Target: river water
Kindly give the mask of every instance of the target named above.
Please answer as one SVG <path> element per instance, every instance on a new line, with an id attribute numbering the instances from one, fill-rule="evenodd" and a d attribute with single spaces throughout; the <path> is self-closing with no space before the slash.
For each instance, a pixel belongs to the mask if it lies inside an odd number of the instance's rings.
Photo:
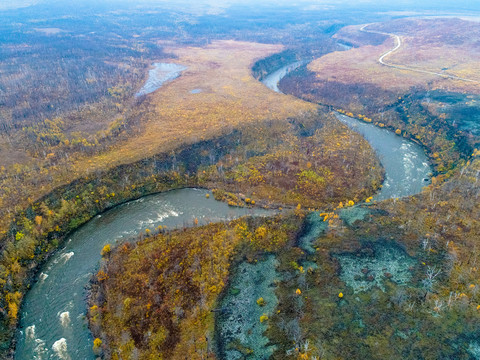
<path id="1" fill-rule="evenodd" d="M 281 275 L 276 271 L 275 258 L 272 254 L 266 260 L 251 264 L 244 262 L 237 267 L 230 280 L 230 288 L 226 290 L 220 308 L 227 309 L 216 317 L 216 329 L 218 338 L 217 351 L 220 358 L 231 360 L 240 360 L 245 358 L 245 351 L 253 352 L 251 357 L 257 359 L 269 358 L 275 347 L 264 334 L 267 325 L 258 321 L 261 315 L 272 316 L 278 301 L 275 292 L 276 287 L 275 282 L 281 280 Z M 381 189 L 373 198 L 377 201 L 413 195 L 419 193 L 429 182 L 430 167 L 426 155 L 420 146 L 389 131 L 335 112 L 336 117 L 350 128 L 359 133 L 368 141 L 380 159 L 385 170 L 385 180 Z M 315 253 L 312 243 L 328 229 L 328 223 L 323 221 L 318 212 L 311 212 L 306 219 L 306 230 L 298 240 L 299 245 L 306 253 Z M 299 66 L 295 63 L 284 67 L 261 81 L 272 90 L 279 92 L 278 83 L 286 74 Z M 340 215 L 348 223 L 363 219 L 368 211 L 357 206 L 343 210 Z M 259 307 L 256 301 L 261 296 L 271 307 Z"/>
<path id="2" fill-rule="evenodd" d="M 430 178 L 431 168 L 426 155 L 421 146 L 386 129 L 348 117 L 342 114 L 336 113 L 336 117 L 350 128 L 359 133 L 367 140 L 375 151 L 381 162 L 385 170 L 385 179 L 381 190 L 374 196 L 374 200 L 378 201 L 393 198 L 399 198 L 416 194 L 422 191 L 422 188 L 426 186 L 430 183 Z"/>
<path id="3" fill-rule="evenodd" d="M 154 68 L 149 71 L 148 77 L 146 82 L 142 88 L 134 95 L 137 97 L 151 93 L 158 89 L 165 83 L 173 80 L 180 76 L 181 72 L 187 69 L 186 67 L 178 64 L 172 63 L 153 63 Z"/>
<path id="4" fill-rule="evenodd" d="M 422 188 L 426 186 L 430 183 L 430 178 L 431 168 L 429 164 L 427 156 L 421 146 L 390 131 L 335 112 L 336 117 L 350 128 L 359 133 L 367 140 L 375 151 L 381 162 L 385 170 L 385 179 L 382 189 L 374 196 L 374 200 L 379 201 L 392 198 L 399 198 L 416 194 L 422 191 Z M 261 81 L 262 83 L 275 92 L 281 92 L 278 87 L 279 81 L 290 72 L 304 64 L 304 62 L 295 62 L 285 66 L 271 74 Z"/>
<path id="5" fill-rule="evenodd" d="M 263 85 L 264 84 L 269 88 L 276 92 L 281 93 L 282 93 L 278 87 L 279 82 L 283 78 L 289 73 L 294 70 L 298 68 L 306 62 L 303 61 L 298 61 L 284 66 L 276 71 L 265 77 L 262 81 Z"/>
<path id="6" fill-rule="evenodd" d="M 263 313 L 270 317 L 276 307 L 262 308 L 255 303 L 259 296 L 268 299 L 268 303 L 277 305 L 278 301 L 275 295 L 275 280 L 281 279 L 276 269 L 274 256 L 252 265 L 245 262 L 240 264 L 234 272 L 229 285 L 238 291 L 233 293 L 227 289 L 226 296 L 222 299 L 221 308 L 229 310 L 217 316 L 217 328 L 219 340 L 218 352 L 221 358 L 232 360 L 240 360 L 244 358 L 241 352 L 231 344 L 241 344 L 256 354 L 256 359 L 269 358 L 275 348 L 263 334 L 268 326 L 257 321 Z M 420 146 L 392 132 L 341 114 L 335 113 L 338 119 L 355 131 L 361 134 L 370 144 L 380 159 L 385 170 L 385 179 L 381 190 L 372 198 L 377 201 L 408 196 L 421 192 L 423 187 L 429 184 L 429 175 L 431 171 L 426 155 Z M 324 222 L 317 212 L 311 212 L 306 219 L 306 232 L 299 238 L 299 246 L 308 253 L 315 253 L 312 243 L 328 229 L 328 222 Z M 345 210 L 339 215 L 348 223 L 363 219 L 369 211 L 357 206 Z M 381 266 L 387 267 L 395 261 L 389 258 L 390 262 Z M 397 277 L 397 272 L 390 270 Z"/>
<path id="7" fill-rule="evenodd" d="M 17 347 L 15 359 L 20 360 L 45 359 L 69 359 L 74 360 L 95 359 L 92 349 L 93 340 L 87 327 L 85 295 L 85 288 L 91 276 L 99 266 L 100 252 L 104 245 L 123 241 L 148 228 L 152 230 L 161 224 L 170 228 L 182 226 L 191 226 L 196 218 L 202 224 L 241 217 L 250 214 L 261 215 L 272 214 L 266 210 L 241 208 L 233 208 L 224 203 L 206 197 L 207 190 L 191 189 L 183 189 L 149 196 L 118 206 L 93 219 L 70 235 L 64 247 L 60 250 L 44 265 L 37 281 L 25 297 L 21 315 L 21 327 L 17 335 Z"/>

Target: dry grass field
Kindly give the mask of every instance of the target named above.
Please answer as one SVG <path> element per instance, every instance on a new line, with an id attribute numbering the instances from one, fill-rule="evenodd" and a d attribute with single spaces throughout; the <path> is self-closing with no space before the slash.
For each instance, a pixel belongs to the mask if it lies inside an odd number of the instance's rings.
<path id="1" fill-rule="evenodd" d="M 372 118 L 377 125 L 401 132 L 425 146 L 437 171 L 444 174 L 453 169 L 461 154 L 467 158 L 479 142 L 471 135 L 479 133 L 478 110 L 478 100 L 480 92 L 479 58 L 480 52 L 480 23 L 451 18 L 447 19 L 405 19 L 346 27 L 340 30 L 335 36 L 343 42 L 355 46 L 348 50 L 331 53 L 316 59 L 303 69 L 282 80 L 280 86 L 284 92 L 293 94 L 306 100 L 338 108 L 358 116 L 362 114 Z"/>
<path id="2" fill-rule="evenodd" d="M 402 43 L 399 49 L 386 56 L 384 60 L 386 63 L 470 79 L 480 82 L 480 65 L 478 61 L 480 53 L 480 23 L 456 19 L 444 19 L 424 20 L 403 19 L 386 23 L 369 25 L 364 30 L 395 34 L 401 38 Z M 350 26 L 341 30 L 336 37 L 357 46 L 349 51 L 331 53 L 316 60 L 310 64 L 308 68 L 315 73 L 319 81 L 334 81 L 347 84 L 356 83 L 368 83 L 386 90 L 394 90 L 405 91 L 412 87 L 425 87 L 432 90 L 439 89 L 459 92 L 480 93 L 480 83 L 476 83 L 444 78 L 440 76 L 393 68 L 380 64 L 378 58 L 396 46 L 395 38 L 388 36 L 383 36 L 384 41 L 381 40 L 382 35 L 363 32 L 360 26 Z"/>
<path id="3" fill-rule="evenodd" d="M 109 164 L 127 163 L 163 151 L 175 148 L 180 143 L 191 143 L 218 135 L 236 126 L 254 121 L 284 119 L 315 108 L 314 106 L 292 97 L 275 93 L 253 78 L 250 70 L 254 61 L 281 50 L 280 46 L 230 41 L 218 41 L 204 48 L 187 47 L 169 49 L 179 58 L 170 60 L 188 67 L 181 77 L 163 87 L 150 96 L 155 108 L 143 125 L 142 133 L 117 146 L 112 150 L 91 159 L 94 167 Z M 84 164 L 82 159 L 76 167 L 83 168 Z M 192 94 L 191 91 L 197 89 L 201 92 Z"/>

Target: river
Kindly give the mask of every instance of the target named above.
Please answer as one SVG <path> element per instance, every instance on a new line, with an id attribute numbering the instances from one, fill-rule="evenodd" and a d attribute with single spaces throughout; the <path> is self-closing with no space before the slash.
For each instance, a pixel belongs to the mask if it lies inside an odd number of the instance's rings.
<path id="1" fill-rule="evenodd" d="M 370 144 L 375 151 L 381 162 L 385 170 L 385 180 L 380 191 L 374 196 L 374 200 L 380 201 L 392 198 L 399 198 L 416 194 L 422 191 L 422 188 L 426 186 L 430 183 L 430 178 L 431 168 L 427 157 L 421 146 L 386 129 L 378 127 L 372 124 L 363 122 L 339 113 L 335 113 L 336 117 L 350 128 L 363 136 Z M 278 84 L 287 74 L 305 63 L 306 62 L 296 62 L 287 65 L 268 76 L 261 82 L 272 90 L 281 93 Z"/>
<path id="2" fill-rule="evenodd" d="M 275 306 L 264 308 L 258 306 L 255 301 L 260 297 L 267 299 L 270 305 L 279 303 L 275 293 L 276 286 L 273 284 L 281 280 L 281 275 L 276 271 L 275 258 L 272 254 L 266 261 L 260 261 L 255 264 L 242 263 L 234 270 L 230 283 L 230 287 L 238 290 L 234 293 L 227 288 L 220 307 L 229 311 L 217 315 L 218 351 L 221 358 L 232 360 L 240 360 L 244 358 L 241 351 L 230 344 L 241 344 L 243 348 L 256 354 L 256 359 L 264 359 L 269 358 L 275 348 L 263 334 L 267 329 L 267 324 L 258 321 L 261 315 L 272 316 Z M 429 184 L 430 168 L 427 157 L 419 145 L 392 132 L 335 112 L 336 117 L 350 128 L 359 133 L 369 142 L 379 158 L 385 170 L 385 179 L 382 187 L 372 200 L 377 201 L 414 195 L 422 191 L 423 187 Z M 323 221 L 318 212 L 312 212 L 307 217 L 305 226 L 306 230 L 298 240 L 299 246 L 306 252 L 310 254 L 316 252 L 312 245 L 328 228 L 328 222 Z M 369 210 L 356 206 L 342 210 L 339 216 L 348 223 L 352 223 L 357 220 L 363 220 Z M 387 264 L 393 263 L 395 259 L 391 259 Z M 402 272 L 404 268 L 398 267 Z M 391 273 L 397 274 L 393 269 Z"/>
<path id="3" fill-rule="evenodd" d="M 119 206 L 95 218 L 71 234 L 63 247 L 43 266 L 39 279 L 27 294 L 23 304 L 20 322 L 21 326 L 17 334 L 17 348 L 15 359 L 19 360 L 46 359 L 82 360 L 95 358 L 92 349 L 92 340 L 86 321 L 85 289 L 90 277 L 99 266 L 100 252 L 105 244 L 123 241 L 148 228 L 153 229 L 159 225 L 164 225 L 170 228 L 192 225 L 196 217 L 200 224 L 230 219 L 248 214 L 265 215 L 268 211 L 229 207 L 225 204 L 205 197 L 207 191 L 195 189 L 183 189 L 145 197 Z M 386 180 L 380 192 L 375 197 L 375 201 L 412 195 L 420 192 L 423 186 L 427 185 L 430 168 L 425 154 L 420 146 L 391 132 L 343 115 L 337 114 L 338 118 L 367 139 L 375 150 L 386 170 Z M 279 93 L 278 83 L 287 73 L 299 67 L 302 63 L 298 62 L 284 67 L 264 79 L 262 83 Z"/>
<path id="4" fill-rule="evenodd" d="M 116 207 L 96 217 L 70 235 L 64 246 L 43 266 L 38 280 L 27 294 L 23 304 L 20 323 L 21 327 L 17 334 L 17 348 L 15 356 L 16 360 L 49 359 L 69 359 L 74 360 L 95 359 L 92 349 L 93 340 L 87 327 L 85 295 L 85 288 L 91 276 L 99 268 L 100 252 L 104 245 L 123 241 L 148 228 L 152 230 L 161 224 L 170 228 L 192 225 L 196 217 L 202 224 L 241 217 L 249 214 L 264 215 L 272 213 L 262 209 L 233 208 L 222 202 L 206 198 L 207 190 L 183 189 L 149 196 Z"/>
<path id="5" fill-rule="evenodd" d="M 431 168 L 426 155 L 421 146 L 386 129 L 378 127 L 335 112 L 336 117 L 350 128 L 359 133 L 367 140 L 375 151 L 381 162 L 385 170 L 385 179 L 381 189 L 373 198 L 378 201 L 393 198 L 399 198 L 416 194 L 422 191 L 422 188 L 426 186 L 430 183 L 430 178 Z"/>

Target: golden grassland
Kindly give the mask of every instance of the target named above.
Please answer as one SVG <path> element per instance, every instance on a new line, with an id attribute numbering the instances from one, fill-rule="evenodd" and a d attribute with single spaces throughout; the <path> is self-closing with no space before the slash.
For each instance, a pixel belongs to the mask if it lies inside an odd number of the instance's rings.
<path id="1" fill-rule="evenodd" d="M 27 150 L 17 150 L 12 165 L 12 148 L 7 138 L 3 138 L 1 174 L 0 213 L 2 217 L 0 224 L 0 234 L 5 234 L 13 213 L 22 209 L 54 188 L 81 177 L 122 164 L 130 163 L 160 152 L 172 150 L 182 144 L 193 143 L 201 139 L 211 138 L 241 124 L 266 119 L 280 120 L 314 109 L 314 106 L 292 97 L 276 94 L 253 78 L 250 69 L 254 61 L 281 50 L 281 46 L 231 41 L 217 41 L 203 48 L 186 47 L 169 49 L 179 57 L 170 61 L 188 66 L 188 68 L 180 77 L 147 97 L 149 104 L 128 134 L 123 134 L 106 150 L 96 151 L 94 146 L 87 143 L 79 150 L 66 156 L 57 156 L 63 149 L 58 145 L 43 148 L 34 156 Z M 197 88 L 203 89 L 201 93 L 191 95 L 190 91 Z"/>
<path id="2" fill-rule="evenodd" d="M 401 36 L 403 43 L 400 50 L 391 55 L 388 61 L 431 71 L 480 81 L 478 59 L 480 52 L 480 45 L 478 41 L 480 34 L 480 23 L 457 19 L 438 19 L 436 20 L 411 20 L 395 21 L 388 25 L 372 26 L 373 30 L 379 29 L 381 31 L 392 32 Z M 473 86 L 454 84 L 470 92 L 478 93 L 478 84 Z"/>
<path id="3" fill-rule="evenodd" d="M 340 51 L 329 54 L 315 60 L 308 65 L 308 69 L 315 73 L 317 82 L 338 82 L 346 84 L 359 83 L 370 83 L 380 87 L 385 90 L 400 92 L 407 89 L 411 86 L 417 86 L 427 84 L 433 77 L 426 74 L 416 74 L 412 77 L 412 72 L 404 70 L 399 70 L 384 66 L 378 63 L 378 58 L 384 53 L 395 46 L 393 38 L 388 38 L 380 45 L 366 45 L 346 51 Z"/>
<path id="4" fill-rule="evenodd" d="M 480 32 L 480 24 L 457 19 L 423 20 L 410 20 L 406 19 L 379 24 L 372 24 L 367 26 L 366 30 L 376 31 L 395 34 L 400 36 L 402 40 L 402 46 L 383 60 L 388 64 L 399 65 L 480 81 L 478 59 L 480 47 L 477 40 Z M 378 63 L 378 57 L 395 47 L 396 43 L 392 37 L 386 37 L 381 44 L 372 45 L 368 42 L 373 38 L 377 40 L 379 35 L 375 34 L 361 33 L 361 26 L 350 26 L 341 30 L 335 37 L 354 43 L 358 47 L 345 51 L 328 54 L 312 62 L 308 68 L 317 74 L 318 81 L 335 81 L 347 84 L 354 83 L 368 83 L 390 91 L 394 90 L 405 91 L 412 87 L 418 86 L 451 91 L 475 93 L 480 93 L 480 84 L 445 78 L 439 76 L 392 68 Z"/>
<path id="5" fill-rule="evenodd" d="M 141 134 L 130 139 L 112 150 L 92 159 L 94 166 L 101 166 L 105 163 L 123 163 L 137 160 L 149 155 L 175 148 L 179 142 L 190 143 L 210 138 L 236 126 L 263 119 L 280 120 L 306 111 L 313 110 L 313 106 L 290 96 L 283 96 L 273 92 L 253 78 L 250 70 L 254 61 L 280 50 L 280 46 L 230 41 L 218 41 L 204 48 L 187 47 L 169 49 L 179 58 L 170 60 L 188 67 L 181 77 L 153 94 L 151 100 L 155 107 L 154 113 L 149 115 Z M 197 95 L 189 93 L 195 89 L 202 89 Z"/>

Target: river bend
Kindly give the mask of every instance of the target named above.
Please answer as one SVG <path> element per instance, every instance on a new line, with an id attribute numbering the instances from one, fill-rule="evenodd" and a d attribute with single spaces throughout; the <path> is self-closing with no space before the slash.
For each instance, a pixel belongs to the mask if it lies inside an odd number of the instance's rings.
<path id="1" fill-rule="evenodd" d="M 87 325 L 86 315 L 85 288 L 91 276 L 99 268 L 100 252 L 104 245 L 124 241 L 148 228 L 152 230 L 161 225 L 171 229 L 183 226 L 192 226 L 195 218 L 202 224 L 237 218 L 249 214 L 264 215 L 272 213 L 261 209 L 233 208 L 222 202 L 206 198 L 207 190 L 183 189 L 149 196 L 116 207 L 96 217 L 71 234 L 64 245 L 43 267 L 38 280 L 26 295 L 23 304 L 20 323 L 21 327 L 17 334 L 17 346 L 15 360 L 44 360 L 51 359 L 74 360 L 95 359 L 92 349 L 93 340 Z"/>

